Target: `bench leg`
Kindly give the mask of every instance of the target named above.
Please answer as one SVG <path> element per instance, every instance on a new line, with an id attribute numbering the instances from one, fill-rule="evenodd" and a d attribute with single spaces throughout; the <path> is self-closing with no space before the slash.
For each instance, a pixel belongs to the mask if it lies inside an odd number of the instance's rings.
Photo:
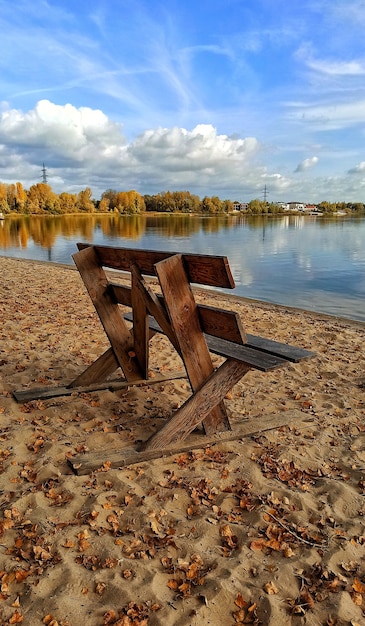
<path id="1" fill-rule="evenodd" d="M 214 371 L 201 388 L 197 391 L 187 400 L 158 432 L 153 435 L 141 446 L 141 450 L 164 449 L 172 443 L 181 442 L 192 432 L 221 401 L 226 394 L 251 368 L 246 364 L 234 359 L 228 359 L 215 371 Z"/>
<path id="2" fill-rule="evenodd" d="M 123 319 L 117 303 L 114 299 L 109 286 L 108 280 L 95 251 L 93 247 L 88 247 L 72 256 L 101 321 L 114 353 L 116 359 L 123 371 L 125 376 L 128 381 L 138 380 L 143 378 L 136 360 L 132 355 L 134 346 L 133 345 L 131 335 Z"/>
<path id="3" fill-rule="evenodd" d="M 196 302 L 186 275 L 181 255 L 177 254 L 157 263 L 155 267 L 165 301 L 166 308 L 175 334 L 193 392 L 197 391 L 214 370 L 210 354 L 201 327 Z M 223 401 L 224 393 L 218 402 L 213 402 L 210 410 L 204 416 L 203 426 L 206 434 L 213 434 L 220 431 L 230 430 L 230 425 Z"/>
<path id="4" fill-rule="evenodd" d="M 93 383 L 104 381 L 120 367 L 114 355 L 112 348 L 110 348 L 104 353 L 76 378 L 68 386 L 69 388 L 82 386 L 86 386 Z"/>

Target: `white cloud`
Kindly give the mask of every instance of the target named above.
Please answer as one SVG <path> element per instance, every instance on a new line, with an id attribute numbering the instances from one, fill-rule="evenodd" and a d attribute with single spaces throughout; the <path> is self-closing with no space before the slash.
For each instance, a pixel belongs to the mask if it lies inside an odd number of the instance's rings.
<path id="1" fill-rule="evenodd" d="M 363 161 L 361 162 L 353 168 L 352 168 L 347 172 L 350 174 L 358 174 L 365 175 L 365 161 Z"/>
<path id="2" fill-rule="evenodd" d="M 365 60 L 360 60 L 344 61 L 338 60 L 334 61 L 322 60 L 312 60 L 308 59 L 307 64 L 309 68 L 321 73 L 333 76 L 361 76 L 365 74 Z"/>
<path id="3" fill-rule="evenodd" d="M 157 189 L 198 187 L 204 193 L 217 187 L 230 189 L 236 187 L 243 174 L 253 181 L 252 161 L 261 148 L 255 137 L 240 138 L 219 134 L 215 128 L 208 124 L 201 124 L 190 130 L 176 127 L 147 130 L 128 143 L 122 133 L 122 126 L 111 121 L 102 111 L 83 107 L 77 108 L 69 104 L 61 106 L 43 99 L 30 111 L 26 113 L 15 109 L 5 109 L 0 115 L 0 146 L 6 146 L 9 162 L 6 172 L 11 181 L 21 179 L 24 171 L 36 172 L 44 161 L 49 169 L 49 181 L 62 179 L 66 187 L 78 185 L 96 185 L 95 192 L 100 192 L 112 186 L 119 188 L 141 188 L 142 193 L 152 187 Z M 23 166 L 11 167 L 13 155 L 18 155 Z"/>
<path id="4" fill-rule="evenodd" d="M 322 104 L 315 104 L 293 103 L 289 104 L 293 110 L 289 114 L 289 118 L 297 121 L 311 123 L 319 130 L 331 130 L 344 128 L 365 122 L 365 99 L 357 100 L 354 99 L 352 102 L 341 102 L 338 98 L 337 102 L 330 102 Z"/>
<path id="5" fill-rule="evenodd" d="M 317 178 L 290 176 L 274 163 L 272 152 L 255 137 L 221 134 L 212 124 L 198 124 L 190 130 L 183 127 L 157 128 L 146 130 L 130 140 L 125 138 L 122 125 L 111 120 L 103 111 L 86 107 L 78 108 L 70 104 L 58 105 L 42 99 L 28 113 L 5 105 L 0 110 L 0 153 L 1 181 L 11 183 L 19 180 L 28 188 L 41 180 L 42 162 L 46 165 L 49 183 L 57 194 L 63 191 L 75 192 L 90 186 L 96 199 L 107 189 L 125 190 L 134 188 L 143 194 L 169 190 L 188 190 L 200 196 L 211 195 L 245 201 L 262 196 L 266 185 L 269 201 L 286 200 L 290 197 L 299 197 L 306 201 L 336 200 L 359 201 L 363 198 L 362 178 L 358 176 L 358 184 L 354 184 L 354 178 L 347 175 Z M 300 162 L 296 171 L 310 170 L 318 161 L 318 157 L 312 157 Z M 365 173 L 365 162 L 361 162 L 351 173 Z M 270 168 L 264 162 L 265 157 L 273 160 Z"/>
<path id="6" fill-rule="evenodd" d="M 299 163 L 295 170 L 295 173 L 297 173 L 305 171 L 310 169 L 317 164 L 319 160 L 318 157 L 314 156 L 313 157 L 305 159 Z"/>
<path id="7" fill-rule="evenodd" d="M 78 160 L 90 158 L 87 152 L 92 149 L 105 150 L 118 137 L 120 144 L 124 142 L 120 125 L 110 121 L 102 111 L 83 107 L 78 109 L 70 104 L 62 106 L 54 104 L 47 100 L 40 100 L 35 108 L 27 113 L 14 109 L 3 111 L 0 116 L 0 141 L 5 143 L 11 147 L 22 147 L 25 151 L 35 149 L 52 150 L 53 154 Z"/>

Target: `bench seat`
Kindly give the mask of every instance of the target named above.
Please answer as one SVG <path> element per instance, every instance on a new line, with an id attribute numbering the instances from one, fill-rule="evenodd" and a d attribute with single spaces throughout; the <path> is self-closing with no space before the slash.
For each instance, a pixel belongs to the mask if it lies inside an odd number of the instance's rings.
<path id="1" fill-rule="evenodd" d="M 204 336 L 210 351 L 214 354 L 228 358 L 233 358 L 243 362 L 253 368 L 264 372 L 281 367 L 287 362 L 297 363 L 304 359 L 311 358 L 314 356 L 313 352 L 293 346 L 250 334 L 246 334 L 247 343 L 243 345 L 204 333 Z M 152 316 L 148 316 L 148 323 L 150 330 L 159 333 L 164 334 L 162 329 Z M 123 315 L 125 320 L 133 323 L 133 313 L 130 312 Z"/>

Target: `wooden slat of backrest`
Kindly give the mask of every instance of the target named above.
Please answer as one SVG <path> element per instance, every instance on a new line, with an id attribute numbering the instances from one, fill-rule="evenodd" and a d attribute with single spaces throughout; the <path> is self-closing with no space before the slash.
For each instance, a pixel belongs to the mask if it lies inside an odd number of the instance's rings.
<path id="1" fill-rule="evenodd" d="M 186 253 L 182 255 L 185 269 L 189 282 L 199 284 L 224 288 L 229 288 L 233 289 L 235 285 L 227 257 L 223 256 L 218 256 Z M 93 246 L 99 258 L 101 265 L 108 268 L 124 271 L 130 271 L 131 264 L 136 264 L 141 272 L 146 275 L 155 276 L 155 264 L 176 254 L 175 252 L 167 252 L 110 247 L 106 246 Z M 78 243 L 77 246 L 80 251 L 92 244 Z"/>
<path id="2" fill-rule="evenodd" d="M 204 333 L 240 344 L 246 344 L 246 335 L 241 321 L 239 316 L 236 312 L 212 307 L 205 305 L 197 304 L 198 311 L 201 327 Z M 127 286 L 110 283 L 109 287 L 113 292 L 115 300 L 120 304 L 127 306 L 131 306 L 131 288 Z M 160 302 L 164 307 L 164 301 L 163 296 L 157 295 Z"/>
<path id="3" fill-rule="evenodd" d="M 239 315 L 235 312 L 216 308 L 204 305 L 197 305 L 201 325 L 203 332 L 209 335 L 237 343 L 242 345 L 246 343 L 247 339 L 245 331 Z"/>

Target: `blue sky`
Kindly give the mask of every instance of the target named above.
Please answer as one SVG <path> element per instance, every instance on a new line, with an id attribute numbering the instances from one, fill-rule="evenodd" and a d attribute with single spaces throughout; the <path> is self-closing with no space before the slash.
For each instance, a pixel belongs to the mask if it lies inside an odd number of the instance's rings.
<path id="1" fill-rule="evenodd" d="M 48 182 L 56 192 L 76 192 L 90 185 L 96 199 L 105 189 L 135 189 L 143 194 L 171 190 L 187 190 L 199 194 L 244 201 L 262 197 L 265 186 L 268 200 L 313 202 L 326 201 L 365 201 L 365 0 L 100 0 L 0 1 L 0 181 L 10 183 L 20 180 L 26 188 L 40 181 L 43 161 L 47 168 Z"/>

